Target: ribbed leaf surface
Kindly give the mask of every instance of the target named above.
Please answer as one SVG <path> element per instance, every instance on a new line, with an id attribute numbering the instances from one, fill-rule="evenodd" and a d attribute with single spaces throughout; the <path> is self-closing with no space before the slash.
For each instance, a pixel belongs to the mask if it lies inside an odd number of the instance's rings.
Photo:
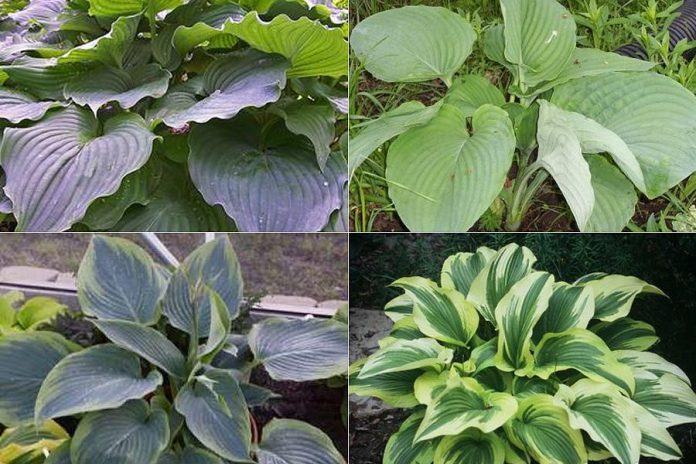
<path id="1" fill-rule="evenodd" d="M 351 36 L 351 46 L 364 67 L 378 79 L 388 82 L 420 82 L 439 78 L 450 84 L 454 74 L 462 65 L 471 52 L 476 36 L 470 24 L 461 16 L 445 8 L 424 6 L 407 6 L 402 8 L 388 10 L 373 15 L 360 22 L 354 29 Z"/>
<path id="2" fill-rule="evenodd" d="M 115 100 L 122 108 L 129 109 L 145 97 L 152 97 L 157 98 L 161 97 L 166 93 L 171 75 L 169 71 L 163 70 L 158 64 L 149 64 L 125 70 L 106 67 L 71 80 L 65 87 L 65 95 L 79 105 L 88 105 L 95 114 L 102 105 Z"/>
<path id="3" fill-rule="evenodd" d="M 640 455 L 641 432 L 629 402 L 618 390 L 608 383 L 600 383 L 587 379 L 582 379 L 570 387 L 561 385 L 556 397 L 565 408 L 569 415 L 570 424 L 573 428 L 582 430 L 588 433 L 591 439 L 603 445 L 608 450 L 623 464 L 638 464 Z"/>
<path id="4" fill-rule="evenodd" d="M 696 422 L 696 395 L 687 383 L 678 377 L 670 373 L 666 373 L 657 379 L 650 379 L 636 378 L 635 394 L 631 397 L 634 401 L 652 413 L 665 427 Z"/>
<path id="5" fill-rule="evenodd" d="M 474 428 L 486 433 L 496 430 L 508 421 L 516 413 L 518 406 L 517 400 L 507 393 L 487 392 L 475 379 L 451 377 L 448 382 L 447 387 L 433 399 L 427 407 L 425 416 L 416 434 L 416 441 L 429 440 L 439 436 L 452 435 L 457 435 L 469 428 Z"/>
<path id="6" fill-rule="evenodd" d="M 110 341 L 119 346 L 135 353 L 172 375 L 181 378 L 185 377 L 185 360 L 179 349 L 160 332 L 135 322 L 123 321 L 94 320 L 93 323 Z"/>
<path id="7" fill-rule="evenodd" d="M 278 100 L 286 83 L 287 61 L 281 57 L 268 55 L 251 50 L 248 50 L 215 60 L 204 72 L 204 91 L 207 96 L 189 107 L 164 116 L 164 124 L 174 128 L 181 127 L 190 122 L 204 123 L 214 119 L 231 119 L 245 107 L 261 107 L 268 103 Z"/>
<path id="8" fill-rule="evenodd" d="M 119 407 L 129 399 L 140 398 L 153 391 L 164 381 L 158 371 L 151 371 L 146 377 L 142 377 L 139 359 L 136 355 L 114 345 L 105 344 L 95 346 L 63 358 L 49 373 L 41 386 L 36 402 L 35 419 L 39 422 L 49 418 L 60 417 L 81 413 Z"/>
<path id="9" fill-rule="evenodd" d="M 36 332 L 0 336 L 0 392 L 0 421 L 7 426 L 13 426 L 25 423 L 32 423 L 34 416 L 34 407 L 40 387 L 46 376 L 59 361 L 76 349 L 59 335 L 51 332 Z"/>
<path id="10" fill-rule="evenodd" d="M 79 268 L 77 278 L 78 295 L 83 313 L 100 319 L 130 321 L 146 325 L 152 325 L 160 318 L 159 301 L 164 294 L 167 282 L 165 277 L 149 255 L 144 250 L 128 240 L 113 237 L 95 236 L 90 243 Z"/>
<path id="11" fill-rule="evenodd" d="M 556 78 L 571 60 L 576 41 L 576 28 L 574 19 L 571 13 L 555 0 L 530 0 L 522 2 L 517 0 L 501 0 L 501 8 L 505 25 L 504 29 L 505 45 L 504 57 L 516 68 L 520 87 L 523 92 L 539 83 Z"/>
<path id="12" fill-rule="evenodd" d="M 407 277 L 395 281 L 392 285 L 402 288 L 414 303 L 413 316 L 415 323 L 422 333 L 444 342 L 462 346 L 466 346 L 478 329 L 479 317 L 473 305 L 467 301 L 463 295 L 454 289 L 442 289 L 430 280 L 419 277 Z"/>
<path id="13" fill-rule="evenodd" d="M 472 302 L 483 317 L 491 323 L 496 324 L 495 309 L 500 301 L 517 282 L 521 280 L 532 271 L 532 267 L 537 259 L 528 248 L 512 243 L 499 249 L 497 253 L 488 263 L 472 282 L 467 299 Z"/>
<path id="14" fill-rule="evenodd" d="M 405 103 L 394 109 L 384 113 L 364 126 L 356 136 L 352 137 L 350 141 L 349 166 L 349 172 L 351 179 L 359 166 L 376 150 L 383 144 L 392 138 L 405 132 L 409 129 L 426 123 L 436 116 L 440 107 L 439 103 L 430 107 L 425 107 L 421 102 L 411 101 Z"/>
<path id="15" fill-rule="evenodd" d="M 605 321 L 612 321 L 628 315 L 634 300 L 641 293 L 653 294 L 665 296 L 665 294 L 658 288 L 632 276 L 595 274 L 586 277 L 592 280 L 584 280 L 583 284 L 591 289 L 595 296 L 595 318 Z"/>
<path id="16" fill-rule="evenodd" d="M 600 337 L 607 345 L 611 350 L 636 350 L 643 351 L 648 349 L 660 340 L 651 324 L 625 317 L 609 322 L 600 322 L 593 325 L 590 329 Z"/>
<path id="17" fill-rule="evenodd" d="M 367 378 L 358 378 L 358 374 L 366 360 L 364 359 L 353 364 L 350 369 L 349 386 L 349 393 L 365 396 L 374 396 L 395 407 L 409 408 L 415 406 L 419 403 L 414 395 L 414 383 L 423 371 L 418 369 L 409 371 L 393 372 L 371 376 Z"/>
<path id="18" fill-rule="evenodd" d="M 250 421 L 247 406 L 242 393 L 236 381 L 229 373 L 214 379 L 214 389 L 210 388 L 200 380 L 194 379 L 185 385 L 180 391 L 175 400 L 175 408 L 186 418 L 186 425 L 196 438 L 208 448 L 224 458 L 237 462 L 250 462 L 249 454 L 251 443 Z"/>
<path id="19" fill-rule="evenodd" d="M 203 291 L 205 286 L 218 293 L 227 307 L 231 319 L 235 319 L 238 314 L 243 291 L 243 282 L 238 260 L 228 238 L 219 238 L 201 246 L 188 256 L 172 276 L 163 301 L 163 310 L 172 325 L 192 335 L 196 329 L 198 338 L 208 337 L 210 325 L 210 302 Z"/>
<path id="20" fill-rule="evenodd" d="M 249 334 L 249 345 L 254 354 L 256 360 L 261 362 L 272 378 L 278 380 L 290 380 L 298 382 L 328 378 L 346 372 L 348 365 L 348 328 L 346 324 L 333 320 L 299 319 L 292 320 L 276 319 L 268 319 L 253 326 Z"/>
<path id="21" fill-rule="evenodd" d="M 307 137 L 312 142 L 316 155 L 317 163 L 321 169 L 324 169 L 331 151 L 330 146 L 335 137 L 335 128 L 336 118 L 333 110 L 330 106 L 317 104 L 305 103 L 301 101 L 297 101 L 290 104 L 279 107 L 276 111 L 284 118 L 287 128 L 293 133 Z"/>
<path id="22" fill-rule="evenodd" d="M 546 379 L 554 372 L 570 369 L 579 371 L 592 380 L 611 382 L 627 393 L 633 392 L 635 384 L 634 378 L 629 367 L 619 362 L 603 341 L 597 336 L 588 330 L 579 328 L 573 328 L 561 333 L 545 335 L 537 346 L 534 355 L 535 367 L 528 372 Z"/>
<path id="23" fill-rule="evenodd" d="M 581 432 L 571 427 L 568 421 L 568 416 L 564 408 L 555 404 L 552 396 L 542 394 L 531 396 L 520 402 L 519 408 L 515 417 L 505 425 L 506 436 L 519 448 L 526 449 L 533 458 L 540 462 L 548 463 L 581 464 L 587 462 L 587 456 Z"/>
<path id="24" fill-rule="evenodd" d="M 441 286 L 444 288 L 450 288 L 455 289 L 463 295 L 467 295 L 473 282 L 489 261 L 495 256 L 496 252 L 490 248 L 484 247 L 479 247 L 475 253 L 459 253 L 449 256 L 443 264 L 441 272 Z"/>
<path id="25" fill-rule="evenodd" d="M 623 230 L 633 216 L 638 199 L 633 184 L 620 170 L 601 155 L 591 155 L 586 157 L 590 170 L 592 187 L 595 197 L 594 208 L 586 226 L 586 232 L 617 231 Z"/>
<path id="26" fill-rule="evenodd" d="M 7 176 L 5 191 L 13 204 L 13 211 L 18 221 L 18 230 L 37 231 L 59 231 L 67 229 L 84 215 L 89 204 L 96 198 L 114 193 L 125 176 L 141 167 L 149 157 L 155 137 L 148 129 L 141 117 L 133 113 L 126 113 L 115 116 L 104 123 L 103 130 L 93 115 L 87 111 L 72 107 L 51 115 L 32 127 L 6 130 L 0 146 L 0 161 Z M 120 156 L 109 156 L 118 151 Z"/>
<path id="27" fill-rule="evenodd" d="M 669 373 L 677 377 L 689 385 L 691 385 L 691 381 L 682 369 L 658 355 L 654 353 L 630 350 L 615 350 L 614 353 L 619 361 L 630 366 L 633 370 L 635 377 L 654 378 L 660 377 L 663 375 Z"/>
<path id="28" fill-rule="evenodd" d="M 97 462 L 105 464 L 123 464 L 130 463 L 155 464 L 168 444 L 170 433 L 167 415 L 162 411 L 157 410 L 151 411 L 145 400 L 130 400 L 119 408 L 87 414 L 79 423 L 72 440 L 71 449 L 71 459 L 73 464 L 92 464 Z"/>
<path id="29" fill-rule="evenodd" d="M 276 16 L 270 21 L 263 21 L 255 10 L 246 15 L 241 22 L 228 22 L 225 27 L 225 31 L 235 35 L 255 49 L 268 53 L 279 54 L 290 60 L 292 64 L 288 72 L 288 77 L 300 77 L 323 76 L 339 77 L 348 75 L 348 45 L 340 28 L 328 28 L 317 21 L 313 21 L 306 17 L 294 20 L 283 14 Z"/>
<path id="30" fill-rule="evenodd" d="M 260 464 L 345 464 L 345 460 L 336 449 L 328 436 L 319 429 L 304 422 L 290 419 L 274 419 L 263 428 L 263 439 L 259 444 L 258 458 Z"/>
<path id="31" fill-rule="evenodd" d="M 450 362 L 453 356 L 453 350 L 444 347 L 432 339 L 424 338 L 415 340 L 400 340 L 385 348 L 379 350 L 369 357 L 359 374 L 357 378 L 362 379 L 393 372 L 409 371 L 414 369 L 431 368 L 440 371 Z"/>
<path id="32" fill-rule="evenodd" d="M 63 100 L 64 96 L 63 91 L 65 84 L 75 77 L 86 71 L 86 66 L 82 63 L 64 64 L 60 65 L 53 59 L 35 59 L 21 58 L 14 61 L 11 66 L 0 66 L 0 72 L 4 72 L 9 78 L 11 82 L 15 83 L 17 89 L 24 91 L 40 99 Z"/>
<path id="33" fill-rule="evenodd" d="M 577 79 L 556 88 L 550 102 L 566 110 L 582 114 L 614 133 L 623 141 L 637 159 L 645 180 L 646 188 L 642 191 L 651 199 L 660 195 L 696 170 L 696 141 L 692 138 L 679 135 L 696 130 L 696 96 L 670 78 L 653 73 L 610 73 L 602 75 Z"/>
<path id="34" fill-rule="evenodd" d="M 563 282 L 556 282 L 553 287 L 553 292 L 548 302 L 548 307 L 534 327 L 533 340 L 537 344 L 545 333 L 558 333 L 574 327 L 586 328 L 594 313 L 594 297 L 591 291 L 584 287 Z"/>
<path id="35" fill-rule="evenodd" d="M 223 464 L 223 461 L 215 455 L 203 449 L 188 446 L 183 449 L 182 453 L 176 454 L 171 451 L 163 454 L 157 462 L 157 464 Z"/>
<path id="36" fill-rule="evenodd" d="M 449 436 L 444 438 L 437 447 L 434 459 L 434 464 L 464 463 L 493 464 L 503 464 L 505 461 L 505 445 L 500 437 L 493 433 L 483 433 L 476 429 L 469 429 L 464 432 L 456 436 Z"/>
<path id="37" fill-rule="evenodd" d="M 665 426 L 661 424 L 657 418 L 647 410 L 635 402 L 630 401 L 642 434 L 641 445 L 641 455 L 655 457 L 664 461 L 681 459 L 682 455 L 681 450 Z"/>
<path id="38" fill-rule="evenodd" d="M 63 102 L 49 101 L 39 101 L 30 95 L 17 91 L 9 89 L 0 89 L 0 118 L 5 119 L 16 125 L 25 120 L 35 121 L 40 119 L 51 109 L 65 106 Z"/>
<path id="39" fill-rule="evenodd" d="M 408 462 L 414 464 L 432 464 L 437 440 L 430 440 L 415 442 L 415 438 L 416 432 L 426 412 L 420 411 L 411 415 L 403 422 L 398 431 L 393 434 L 389 439 L 384 450 L 384 464 L 399 464 Z"/>
<path id="40" fill-rule="evenodd" d="M 445 104 L 436 116 L 425 125 L 411 129 L 403 134 L 390 146 L 387 161 L 386 177 L 390 185 L 389 193 L 404 223 L 413 231 L 443 231 L 460 232 L 468 230 L 487 209 L 502 189 L 508 171 L 511 164 L 515 143 L 514 130 L 505 110 L 489 105 L 481 106 L 472 117 L 473 135 L 469 136 L 465 114 L 453 105 Z"/>
<path id="41" fill-rule="evenodd" d="M 337 156 L 331 156 L 322 172 L 317 165 L 314 150 L 303 138 L 290 133 L 281 128 L 263 139 L 258 123 L 245 118 L 228 123 L 212 123 L 194 128 L 190 137 L 191 152 L 188 163 L 192 178 L 209 204 L 221 204 L 241 231 L 319 231 L 328 223 L 330 214 L 341 206 L 343 187 L 347 177 L 345 163 Z"/>

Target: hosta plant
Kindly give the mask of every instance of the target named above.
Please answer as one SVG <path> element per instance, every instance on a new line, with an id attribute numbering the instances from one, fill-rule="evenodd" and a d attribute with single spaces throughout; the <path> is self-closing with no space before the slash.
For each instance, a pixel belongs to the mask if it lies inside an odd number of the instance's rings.
<path id="1" fill-rule="evenodd" d="M 413 100 L 360 125 L 351 140 L 349 170 L 351 177 L 363 161 L 388 141 L 385 176 L 391 199 L 405 225 L 413 231 L 466 231 L 489 209 L 503 215 L 507 229 L 518 229 L 540 186 L 551 177 L 562 193 L 580 231 L 621 231 L 633 216 L 639 194 L 653 200 L 696 171 L 696 121 L 696 96 L 675 81 L 650 70 L 653 64 L 609 52 L 576 46 L 576 25 L 572 14 L 555 0 L 499 0 L 504 24 L 484 24 L 480 39 L 465 17 L 442 7 L 408 6 L 375 14 L 359 23 L 352 32 L 351 45 L 362 67 L 376 78 L 388 82 L 428 82 L 439 78 L 448 88 L 442 99 L 429 106 Z M 510 83 L 496 87 L 483 76 L 462 73 L 477 38 L 490 64 L 498 63 L 506 69 Z"/>
<path id="2" fill-rule="evenodd" d="M 58 316 L 66 313 L 67 307 L 54 299 L 47 297 L 34 297 L 25 301 L 24 295 L 21 292 L 13 291 L 0 295 L 0 337 L 5 334 L 34 330 L 44 325 L 49 323 Z"/>
<path id="3" fill-rule="evenodd" d="M 635 277 L 592 273 L 571 283 L 556 281 L 552 274 L 534 269 L 536 259 L 530 250 L 512 243 L 497 251 L 483 247 L 472 253 L 459 253 L 448 258 L 443 265 L 440 284 L 421 277 L 403 277 L 392 284 L 405 292 L 387 304 L 384 311 L 395 322 L 388 337 L 381 339 L 379 351 L 351 366 L 350 391 L 357 394 L 377 397 L 394 406 L 414 411 L 387 443 L 383 463 L 455 464 L 550 463 L 574 464 L 613 457 L 623 464 L 638 464 L 641 455 L 666 460 L 680 459 L 681 453 L 667 428 L 696 421 L 696 398 L 688 377 L 678 366 L 647 350 L 659 340 L 652 326 L 629 316 L 635 298 L 643 294 L 664 295 L 659 289 Z"/>
<path id="4" fill-rule="evenodd" d="M 7 335 L 0 339 L 0 422 L 8 427 L 31 427 L 53 420 L 68 424 L 78 422 L 71 437 L 49 454 L 47 464 L 139 463 L 146 464 L 201 463 L 247 463 L 340 464 L 345 462 L 326 434 L 305 422 L 289 419 L 272 419 L 262 430 L 249 409 L 278 396 L 269 390 L 249 383 L 251 369 L 262 365 L 273 379 L 299 382 L 328 378 L 344 373 L 347 367 L 347 324 L 336 320 L 268 318 L 254 324 L 248 334 L 230 334 L 230 323 L 238 316 L 243 287 L 239 264 L 228 239 L 217 239 L 198 248 L 172 272 L 155 263 L 145 251 L 124 239 L 97 237 L 92 240 L 77 274 L 77 287 L 82 311 L 109 341 L 83 349 L 56 333 L 39 331 Z"/>
<path id="5" fill-rule="evenodd" d="M 17 230 L 32 231 L 93 230 L 212 231 L 237 229 L 247 231 L 313 231 L 343 227 L 341 209 L 346 181 L 346 167 L 339 139 L 343 130 L 346 108 L 347 43 L 344 30 L 345 13 L 329 1 L 281 0 L 260 1 L 252 0 L 31 0 L 24 9 L 0 15 L 0 181 L 5 195 L 0 195 L 0 212 L 9 215 Z"/>

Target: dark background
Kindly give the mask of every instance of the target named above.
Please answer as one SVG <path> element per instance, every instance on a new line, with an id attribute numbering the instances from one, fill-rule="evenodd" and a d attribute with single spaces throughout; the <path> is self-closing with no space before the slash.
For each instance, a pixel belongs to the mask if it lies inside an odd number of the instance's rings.
<path id="1" fill-rule="evenodd" d="M 670 297 L 639 296 L 634 304 L 630 317 L 647 322 L 654 326 L 661 341 L 650 350 L 679 365 L 696 385 L 696 234 L 551 234 L 547 233 L 525 234 L 350 234 L 350 299 L 351 307 L 381 310 L 386 302 L 399 294 L 398 290 L 387 287 L 392 281 L 405 276 L 423 276 L 439 282 L 441 266 L 447 257 L 458 252 L 471 252 L 481 245 L 496 249 L 513 241 L 531 249 L 538 259 L 535 268 L 553 273 L 557 280 L 572 281 L 583 275 L 597 271 L 635 276 L 662 289 Z M 684 453 L 683 463 L 696 463 L 696 424 L 671 427 L 670 431 Z M 640 463 L 662 462 L 642 457 Z"/>

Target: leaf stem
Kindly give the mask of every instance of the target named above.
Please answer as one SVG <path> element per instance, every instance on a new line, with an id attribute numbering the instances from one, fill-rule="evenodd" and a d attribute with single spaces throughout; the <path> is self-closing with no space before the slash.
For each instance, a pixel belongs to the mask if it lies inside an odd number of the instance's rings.
<path id="1" fill-rule="evenodd" d="M 547 176 L 543 171 L 535 177 L 533 177 L 542 167 L 541 163 L 535 162 L 527 165 L 529 158 L 529 154 L 524 154 L 520 159 L 518 175 L 513 188 L 512 199 L 506 217 L 505 225 L 507 230 L 514 231 L 518 230 L 521 225 L 522 219 L 534 195 Z"/>

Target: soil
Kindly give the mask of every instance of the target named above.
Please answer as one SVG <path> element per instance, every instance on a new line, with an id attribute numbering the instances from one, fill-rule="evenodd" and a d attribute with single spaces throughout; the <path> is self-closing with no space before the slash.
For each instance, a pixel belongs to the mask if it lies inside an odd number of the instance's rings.
<path id="1" fill-rule="evenodd" d="M 348 454 L 348 441 L 347 432 L 341 417 L 341 408 L 347 391 L 347 387 L 335 388 L 329 387 L 326 381 L 306 382 L 274 381 L 263 368 L 257 368 L 252 373 L 251 382 L 280 394 L 282 398 L 269 400 L 264 406 L 253 408 L 252 412 L 260 429 L 273 418 L 290 418 L 305 421 L 325 432 L 332 440 L 335 446 L 347 460 Z"/>
<path id="2" fill-rule="evenodd" d="M 350 451 L 351 463 L 368 464 L 382 464 L 383 451 L 390 436 L 397 431 L 405 419 L 410 415 L 410 411 L 401 409 L 394 409 L 385 411 L 381 413 L 359 418 L 350 417 Z"/>

